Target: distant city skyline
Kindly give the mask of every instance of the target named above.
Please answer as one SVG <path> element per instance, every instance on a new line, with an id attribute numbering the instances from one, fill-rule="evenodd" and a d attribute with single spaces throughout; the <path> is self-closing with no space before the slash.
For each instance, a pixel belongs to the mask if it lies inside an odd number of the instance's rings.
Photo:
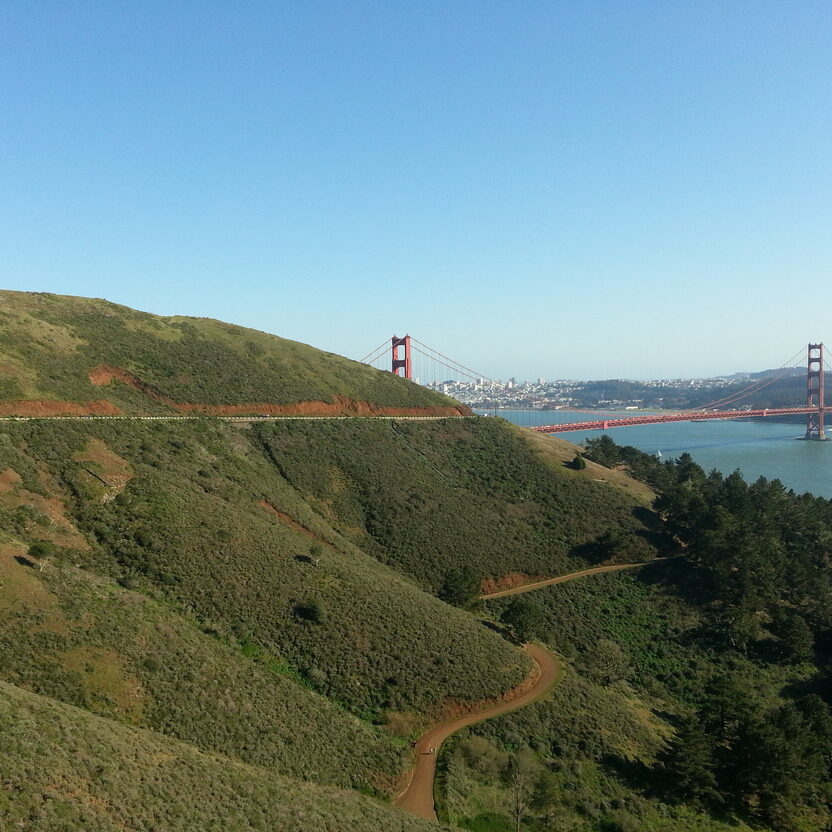
<path id="1" fill-rule="evenodd" d="M 35 4 L 14 0 L 0 7 L 0 89 L 5 117 L 0 128 L 0 287 L 102 297 L 153 313 L 215 317 L 359 359 L 385 337 L 408 332 L 491 378 L 649 379 L 717 376 L 778 366 L 809 340 L 832 340 L 827 311 L 832 305 L 832 157 L 829 152 L 832 6 L 824 2 L 702 2 L 494 3 L 336 4 L 315 0 L 302 4 L 109 3 Z"/>

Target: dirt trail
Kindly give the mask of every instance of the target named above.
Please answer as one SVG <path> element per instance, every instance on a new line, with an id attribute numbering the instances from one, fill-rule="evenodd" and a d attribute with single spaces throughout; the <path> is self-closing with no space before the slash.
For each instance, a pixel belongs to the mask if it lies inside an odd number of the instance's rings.
<path id="1" fill-rule="evenodd" d="M 574 573 L 532 582 L 492 593 L 481 595 L 479 600 L 488 600 L 520 594 L 548 586 L 570 581 L 577 578 L 599 573 L 610 572 L 642 567 L 652 563 L 668 560 L 670 558 L 656 558 L 649 561 L 635 563 L 619 564 L 596 567 Z"/>
<path id="2" fill-rule="evenodd" d="M 493 704 L 481 711 L 464 715 L 436 725 L 423 734 L 415 745 L 416 764 L 409 784 L 395 801 L 395 805 L 413 814 L 429 819 L 436 820 L 433 795 L 433 788 L 438 752 L 443 742 L 454 733 L 467 726 L 520 708 L 532 703 L 547 693 L 560 679 L 562 669 L 552 653 L 537 644 L 528 644 L 524 648 L 534 661 L 536 666 L 533 672 L 534 683 L 529 687 L 523 687 L 515 698 Z M 429 753 L 431 748 L 436 749 L 435 753 Z"/>
<path id="3" fill-rule="evenodd" d="M 518 709 L 530 704 L 541 698 L 559 681 L 562 674 L 562 667 L 550 651 L 537 644 L 526 644 L 524 648 L 536 664 L 529 680 L 532 684 L 520 686 L 515 697 L 492 704 L 480 711 L 468 714 L 437 724 L 424 733 L 415 745 L 416 762 L 409 784 L 394 802 L 399 808 L 424 818 L 436 820 L 433 792 L 437 758 L 442 744 L 450 736 L 465 727 Z M 650 561 L 636 563 L 601 566 L 519 586 L 491 594 L 480 596 L 483 600 L 519 594 L 543 587 L 566 582 L 593 574 L 636 568 L 672 558 L 657 558 Z"/>

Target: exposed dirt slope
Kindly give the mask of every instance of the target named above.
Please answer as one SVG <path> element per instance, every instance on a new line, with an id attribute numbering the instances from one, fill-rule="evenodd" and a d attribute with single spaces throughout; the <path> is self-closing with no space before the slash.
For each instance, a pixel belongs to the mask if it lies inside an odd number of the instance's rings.
<path id="1" fill-rule="evenodd" d="M 291 404 L 277 404 L 266 402 L 257 402 L 221 405 L 181 402 L 162 394 L 130 372 L 118 367 L 101 365 L 89 371 L 89 379 L 94 386 L 101 387 L 118 381 L 133 387 L 156 401 L 181 412 L 223 416 L 246 415 L 251 414 L 321 416 L 398 416 L 453 416 L 470 415 L 469 408 L 462 406 L 391 407 L 358 400 L 342 395 L 334 395 L 332 401 L 304 401 Z"/>

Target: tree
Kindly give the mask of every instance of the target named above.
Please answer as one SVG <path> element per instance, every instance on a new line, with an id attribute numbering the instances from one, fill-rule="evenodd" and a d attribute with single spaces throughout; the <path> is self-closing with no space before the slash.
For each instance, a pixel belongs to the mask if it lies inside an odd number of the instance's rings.
<path id="1" fill-rule="evenodd" d="M 620 462 L 620 450 L 616 444 L 608 435 L 605 434 L 598 438 L 588 439 L 585 446 L 586 447 L 585 456 L 595 462 L 608 467 L 612 467 Z"/>
<path id="2" fill-rule="evenodd" d="M 621 532 L 608 530 L 596 538 L 592 544 L 592 555 L 595 562 L 601 563 L 607 561 L 612 562 L 622 555 L 627 546 L 627 540 Z"/>
<path id="3" fill-rule="evenodd" d="M 779 639 L 784 658 L 797 663 L 810 660 L 813 656 L 814 638 L 812 631 L 802 616 L 794 612 L 779 608 L 775 613 L 770 629 Z"/>
<path id="4" fill-rule="evenodd" d="M 453 569 L 446 573 L 444 580 L 438 594 L 443 601 L 461 607 L 468 607 L 480 597 L 480 578 L 467 566 L 460 569 Z"/>
<path id="5" fill-rule="evenodd" d="M 571 464 L 572 470 L 582 470 L 586 469 L 586 463 L 585 459 L 581 453 L 576 453 L 574 458 Z"/>
<path id="6" fill-rule="evenodd" d="M 542 631 L 545 622 L 541 610 L 535 603 L 522 599 L 511 601 L 503 612 L 501 618 L 504 623 L 509 626 L 519 640 L 526 642 L 532 639 Z"/>
<path id="7" fill-rule="evenodd" d="M 542 829 L 546 832 L 572 832 L 577 829 L 578 822 L 574 816 L 563 804 L 564 793 L 563 784 L 550 772 L 544 769 L 539 776 L 535 785 L 531 801 L 531 808 L 540 815 L 543 822 Z"/>
<path id="8" fill-rule="evenodd" d="M 615 682 L 628 678 L 632 671 L 627 656 L 617 643 L 607 639 L 599 639 L 593 652 L 588 654 L 584 657 L 583 666 L 589 678 L 603 685 L 609 685 Z"/>
<path id="9" fill-rule="evenodd" d="M 713 740 L 705 733 L 696 717 L 689 717 L 682 721 L 675 736 L 667 748 L 658 755 L 657 762 L 659 778 L 664 793 L 670 797 L 680 800 L 703 804 L 712 804 L 720 800 L 712 753 Z"/>
<path id="10" fill-rule="evenodd" d="M 54 555 L 56 551 L 56 547 L 52 543 L 45 541 L 38 541 L 30 545 L 28 552 L 29 556 L 37 559 L 40 563 L 40 571 L 42 571 L 48 562 L 50 557 Z"/>
<path id="11" fill-rule="evenodd" d="M 510 805 L 510 810 L 515 827 L 515 832 L 520 832 L 524 820 L 532 803 L 533 792 L 536 779 L 540 770 L 540 764 L 533 752 L 527 747 L 510 756 L 505 775 L 505 781 L 509 791 Z"/>

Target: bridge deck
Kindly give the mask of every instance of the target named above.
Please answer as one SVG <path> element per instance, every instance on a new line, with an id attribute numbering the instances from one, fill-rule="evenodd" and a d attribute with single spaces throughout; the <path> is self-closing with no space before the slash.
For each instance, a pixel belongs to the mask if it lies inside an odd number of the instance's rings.
<path id="1" fill-rule="evenodd" d="M 611 428 L 671 422 L 704 421 L 729 419 L 770 417 L 788 415 L 804 415 L 818 411 L 818 407 L 794 407 L 792 408 L 775 408 L 751 410 L 719 411 L 692 411 L 664 414 L 646 414 L 616 419 L 607 419 L 538 426 L 533 426 L 531 430 L 543 433 L 556 433 L 583 430 L 605 430 Z"/>

